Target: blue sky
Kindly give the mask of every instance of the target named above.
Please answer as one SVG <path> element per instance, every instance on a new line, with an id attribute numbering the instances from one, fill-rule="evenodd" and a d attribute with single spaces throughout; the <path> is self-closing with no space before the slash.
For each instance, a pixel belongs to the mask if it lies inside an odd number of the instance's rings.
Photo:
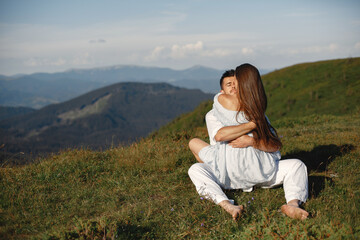
<path id="1" fill-rule="evenodd" d="M 137 1 L 85 0 L 0 0 L 0 74 L 11 75 L 20 73 L 49 72 L 57 72 L 75 68 L 88 68 L 118 65 L 131 65 L 169 67 L 175 69 L 183 69 L 197 65 L 201 65 L 218 69 L 231 68 L 245 62 L 251 63 L 261 69 L 277 69 L 299 63 L 360 56 L 360 1 L 350 1 L 316 0 L 310 1 L 272 0 L 245 1 L 239 0 L 184 0 L 180 1 L 144 0 Z"/>

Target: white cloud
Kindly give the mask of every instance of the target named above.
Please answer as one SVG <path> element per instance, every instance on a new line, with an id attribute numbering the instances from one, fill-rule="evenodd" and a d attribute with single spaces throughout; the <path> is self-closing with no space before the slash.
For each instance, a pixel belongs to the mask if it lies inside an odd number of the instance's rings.
<path id="1" fill-rule="evenodd" d="M 290 48 L 283 50 L 282 49 L 282 53 L 293 55 L 307 53 L 329 53 L 336 52 L 339 48 L 338 44 L 332 43 L 331 44 L 320 46 L 318 45 L 305 47 L 299 48 Z"/>
<path id="2" fill-rule="evenodd" d="M 205 51 L 203 55 L 207 57 L 222 57 L 229 56 L 232 52 L 232 51 L 225 49 L 221 49 L 219 48 L 217 49 Z"/>
<path id="3" fill-rule="evenodd" d="M 188 58 L 217 57 L 222 57 L 229 56 L 233 52 L 226 49 L 217 48 L 213 49 L 209 49 L 205 47 L 203 41 L 198 41 L 194 43 L 189 43 L 181 45 L 179 44 L 174 44 L 170 47 L 158 46 L 153 49 L 149 55 L 144 58 L 147 62 L 151 61 L 155 61 L 167 59 L 180 60 L 184 60 Z"/>
<path id="4" fill-rule="evenodd" d="M 245 48 L 247 47 L 243 48 L 242 47 L 241 52 L 245 55 L 250 55 L 254 53 L 254 50 L 251 48 Z"/>
<path id="5" fill-rule="evenodd" d="M 162 54 L 165 48 L 160 46 L 157 46 L 151 53 L 150 55 L 146 56 L 145 57 L 145 61 L 155 61 L 162 57 Z"/>
<path id="6" fill-rule="evenodd" d="M 334 43 L 330 43 L 332 44 L 321 46 L 314 46 L 308 47 L 303 49 L 302 52 L 313 53 L 311 52 L 318 53 L 329 52 L 333 52 L 337 50 L 338 49 L 338 45 Z"/>
<path id="7" fill-rule="evenodd" d="M 190 55 L 195 55 L 199 53 L 203 50 L 203 43 L 202 41 L 198 41 L 195 43 L 191 43 L 183 45 L 178 45 L 176 44 L 171 47 L 171 57 L 175 59 L 184 58 Z"/>
<path id="8" fill-rule="evenodd" d="M 330 14 L 332 12 L 321 7 L 314 8 L 303 4 L 291 4 L 287 7 L 282 4 L 280 9 L 271 3 L 276 11 L 267 11 L 255 18 L 251 15 L 249 11 L 234 19 L 229 17 L 232 10 L 224 15 L 218 14 L 216 6 L 194 14 L 194 9 L 198 9 L 201 5 L 199 1 L 192 1 L 197 2 L 194 6 L 174 3 L 160 4 L 150 4 L 157 9 L 142 15 L 136 8 L 136 15 L 126 9 L 126 14 L 117 14 L 117 18 L 103 18 L 83 24 L 71 23 L 71 25 L 55 24 L 51 21 L 29 22 L 25 24 L 8 23 L 4 22 L 0 24 L 0 73 L 10 74 L 19 72 L 48 71 L 60 71 L 79 66 L 91 67 L 124 64 L 134 64 L 181 68 L 199 64 L 221 68 L 232 66 L 243 61 L 262 64 L 262 67 L 279 66 L 293 62 L 301 62 L 359 54 L 360 48 L 360 43 L 357 35 L 360 22 L 358 17 L 348 17 Z M 345 13 L 344 9 L 339 11 Z"/>
<path id="9" fill-rule="evenodd" d="M 328 48 L 330 51 L 336 51 L 338 49 L 338 45 L 333 43 L 329 45 Z"/>
<path id="10" fill-rule="evenodd" d="M 87 52 L 80 54 L 74 57 L 74 59 L 72 61 L 73 64 L 76 65 L 89 65 L 94 63 L 94 58 Z"/>
<path id="11" fill-rule="evenodd" d="M 50 66 L 54 67 L 69 66 L 90 65 L 94 63 L 94 59 L 89 53 L 85 52 L 86 53 L 79 54 L 74 56 L 70 58 L 65 59 L 64 57 L 52 58 L 51 59 L 47 58 L 33 57 L 28 59 L 23 62 L 25 66 L 30 67 L 45 67 Z"/>
<path id="12" fill-rule="evenodd" d="M 357 49 L 360 49 L 360 42 L 357 42 L 355 45 L 356 50 Z"/>
<path id="13" fill-rule="evenodd" d="M 61 66 L 66 65 L 67 61 L 62 58 L 53 59 L 41 58 L 31 58 L 24 61 L 24 65 L 30 67 L 48 66 Z"/>

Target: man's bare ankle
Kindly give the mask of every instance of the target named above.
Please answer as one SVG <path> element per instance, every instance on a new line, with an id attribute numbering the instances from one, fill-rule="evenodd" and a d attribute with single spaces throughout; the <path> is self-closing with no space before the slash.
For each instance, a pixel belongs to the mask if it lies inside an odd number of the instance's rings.
<path id="1" fill-rule="evenodd" d="M 296 199 L 292 199 L 294 200 L 290 200 L 287 204 L 289 206 L 299 207 L 300 205 L 300 200 Z"/>

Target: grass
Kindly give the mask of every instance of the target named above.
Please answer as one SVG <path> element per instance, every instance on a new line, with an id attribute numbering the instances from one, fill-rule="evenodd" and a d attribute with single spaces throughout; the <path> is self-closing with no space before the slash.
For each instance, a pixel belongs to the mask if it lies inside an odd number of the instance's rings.
<path id="1" fill-rule="evenodd" d="M 196 136 L 206 139 L 207 132 L 201 120 L 190 129 L 180 120 L 195 117 L 194 113 L 190 113 L 172 122 L 169 126 L 176 125 L 178 130 L 161 131 L 128 147 L 119 147 L 100 152 L 85 150 L 71 150 L 43 159 L 37 163 L 21 167 L 4 167 L 0 169 L 0 186 L 1 190 L 0 203 L 0 239 L 177 239 L 181 238 L 212 239 L 352 239 L 360 237 L 360 170 L 359 166 L 360 160 L 360 115 L 335 116 L 325 115 L 320 116 L 314 115 L 293 119 L 289 118 L 272 122 L 283 139 L 284 147 L 281 152 L 284 158 L 298 157 L 308 165 L 310 196 L 304 207 L 312 217 L 302 222 L 285 217 L 278 210 L 285 200 L 282 188 L 270 189 L 257 189 L 249 194 L 238 191 L 226 191 L 237 203 L 246 205 L 246 211 L 239 222 L 234 222 L 228 214 L 210 201 L 202 200 L 197 194 L 187 174 L 187 170 L 195 161 L 187 147 L 190 138 Z M 207 109 L 206 104 L 199 109 Z"/>
<path id="2" fill-rule="evenodd" d="M 355 113 L 360 114 L 360 95 L 356 93 L 360 92 L 360 58 L 349 58 L 343 59 L 322 61 L 311 63 L 304 63 L 280 69 L 267 74 L 262 77 L 268 97 L 269 103 L 269 108 L 267 113 L 270 119 L 279 119 L 285 117 L 295 117 L 314 114 L 324 114 L 341 115 Z"/>

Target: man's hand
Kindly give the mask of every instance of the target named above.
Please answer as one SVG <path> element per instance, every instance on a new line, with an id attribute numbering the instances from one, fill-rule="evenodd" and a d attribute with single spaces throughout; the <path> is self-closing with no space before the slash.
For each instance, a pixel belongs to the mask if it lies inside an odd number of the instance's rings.
<path id="1" fill-rule="evenodd" d="M 243 135 L 243 136 L 237 138 L 229 142 L 228 144 L 234 148 L 245 148 L 254 144 L 254 138 L 247 135 Z"/>

